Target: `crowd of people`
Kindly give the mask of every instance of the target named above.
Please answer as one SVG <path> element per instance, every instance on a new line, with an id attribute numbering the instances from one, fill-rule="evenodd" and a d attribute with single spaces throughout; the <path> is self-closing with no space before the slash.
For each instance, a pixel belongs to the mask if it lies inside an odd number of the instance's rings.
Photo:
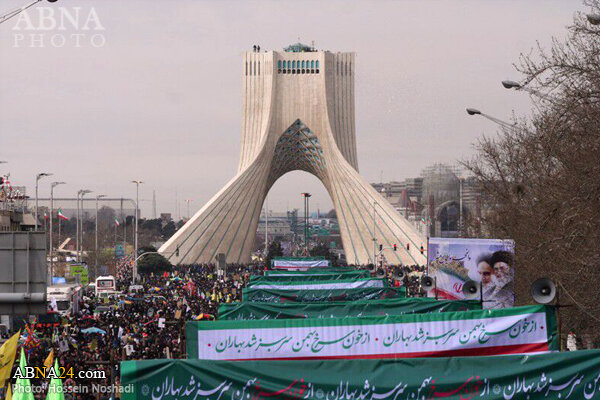
<path id="1" fill-rule="evenodd" d="M 109 298 L 96 298 L 92 290 L 86 290 L 79 305 L 78 315 L 63 316 L 59 324 L 48 326 L 35 326 L 35 340 L 27 341 L 26 351 L 29 366 L 41 366 L 52 349 L 60 366 L 76 375 L 63 381 L 64 386 L 88 386 L 88 393 L 69 393 L 65 398 L 76 400 L 120 398 L 119 393 L 95 393 L 91 385 L 115 388 L 119 381 L 121 361 L 147 359 L 186 358 L 185 321 L 211 319 L 216 316 L 219 304 L 241 300 L 241 294 L 251 275 L 261 275 L 265 266 L 255 265 L 227 265 L 227 273 L 221 273 L 212 265 L 180 265 L 167 272 L 141 275 L 141 289 L 131 294 L 131 261 L 126 261 L 118 265 L 116 276 L 118 294 Z M 105 378 L 79 378 L 76 373 L 83 371 L 101 371 Z M 47 384 L 47 380 L 33 379 L 32 386 Z M 406 273 L 412 273 L 420 268 L 406 267 Z M 393 285 L 394 270 L 389 268 L 389 275 Z M 45 394 L 39 393 L 36 398 L 45 399 Z"/>

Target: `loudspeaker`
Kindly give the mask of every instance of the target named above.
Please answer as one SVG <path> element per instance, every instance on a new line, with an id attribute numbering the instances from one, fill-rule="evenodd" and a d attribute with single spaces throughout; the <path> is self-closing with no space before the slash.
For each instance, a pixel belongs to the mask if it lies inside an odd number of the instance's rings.
<path id="1" fill-rule="evenodd" d="M 421 288 L 426 291 L 428 291 L 434 288 L 435 284 L 434 279 L 431 277 L 426 275 L 421 278 Z"/>
<path id="2" fill-rule="evenodd" d="M 385 270 L 382 268 L 378 268 L 376 274 L 376 275 L 378 278 L 382 278 L 385 277 L 386 273 L 385 275 Z"/>
<path id="3" fill-rule="evenodd" d="M 403 281 L 406 275 L 402 269 L 399 269 L 394 273 L 393 278 L 400 281 Z"/>
<path id="4" fill-rule="evenodd" d="M 466 299 L 475 299 L 479 298 L 480 294 L 480 285 L 479 283 L 472 280 L 468 280 L 463 284 L 462 291 Z"/>
<path id="5" fill-rule="evenodd" d="M 555 299 L 556 295 L 556 285 L 551 279 L 547 278 L 540 278 L 533 282 L 531 286 L 531 295 L 534 301 L 540 304 L 549 304 Z"/>

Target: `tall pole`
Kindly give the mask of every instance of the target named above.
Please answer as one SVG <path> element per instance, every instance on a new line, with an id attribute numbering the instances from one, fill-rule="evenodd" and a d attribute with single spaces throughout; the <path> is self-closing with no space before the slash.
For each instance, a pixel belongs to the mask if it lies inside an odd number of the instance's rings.
<path id="1" fill-rule="evenodd" d="M 97 277 L 98 261 L 98 228 L 99 224 L 98 213 L 98 207 L 99 199 L 107 196 L 103 195 L 97 195 L 96 198 L 95 220 L 95 255 L 94 272 L 93 277 L 95 278 Z"/>
<path id="2" fill-rule="evenodd" d="M 305 244 L 305 250 L 307 253 L 309 249 L 308 236 L 309 236 L 308 231 L 309 209 L 309 198 L 311 197 L 311 193 L 306 192 L 301 194 L 304 196 L 304 214 Z"/>
<path id="3" fill-rule="evenodd" d="M 78 232 L 79 236 L 77 240 L 78 244 L 77 260 L 80 264 L 81 260 L 83 251 L 83 221 L 84 201 L 83 197 L 87 194 L 93 192 L 89 190 L 80 190 L 80 207 L 78 207 L 79 213 L 78 222 L 77 220 L 78 228 Z"/>
<path id="4" fill-rule="evenodd" d="M 266 196 L 265 201 L 265 254 L 267 254 L 268 248 L 268 196 Z"/>
<path id="5" fill-rule="evenodd" d="M 76 210 L 77 208 L 76 217 L 76 257 L 78 262 L 79 260 L 79 244 L 80 246 L 79 239 L 79 231 L 80 211 L 80 206 L 79 199 L 81 195 L 82 190 L 77 191 L 76 204 Z"/>
<path id="6" fill-rule="evenodd" d="M 58 236 L 57 243 L 60 247 L 61 233 L 61 218 L 58 218 Z"/>
<path id="7" fill-rule="evenodd" d="M 376 209 L 377 203 L 375 200 L 373 203 L 373 239 L 372 237 L 373 243 L 373 265 L 377 264 L 376 263 L 376 255 L 377 251 L 376 246 L 377 248 L 376 229 Z"/>
<path id="8" fill-rule="evenodd" d="M 459 237 L 462 237 L 463 223 L 463 178 L 459 178 Z"/>
<path id="9" fill-rule="evenodd" d="M 39 173 L 36 178 L 35 193 L 36 200 L 35 201 L 35 231 L 38 231 L 38 184 L 40 177 Z"/>
<path id="10" fill-rule="evenodd" d="M 53 251 L 53 196 L 54 188 L 59 185 L 66 182 L 51 182 L 50 201 L 50 230 L 49 241 L 50 263 L 50 279 L 49 283 L 52 284 L 52 279 L 54 270 L 53 267 L 54 258 Z M 59 231 L 60 229 L 60 220 L 59 222 Z"/>
<path id="11" fill-rule="evenodd" d="M 131 182 L 136 184 L 136 194 L 135 215 L 135 219 L 134 250 L 134 255 L 135 259 L 133 267 L 132 276 L 132 284 L 135 284 L 136 280 L 137 270 L 138 244 L 138 227 L 139 193 L 139 185 L 144 182 L 140 180 L 135 180 Z"/>
<path id="12" fill-rule="evenodd" d="M 50 176 L 53 174 L 49 173 L 39 173 L 36 175 L 35 192 L 35 198 L 36 196 L 35 203 L 35 231 L 38 231 L 38 192 L 39 180 L 44 177 L 46 176 Z"/>

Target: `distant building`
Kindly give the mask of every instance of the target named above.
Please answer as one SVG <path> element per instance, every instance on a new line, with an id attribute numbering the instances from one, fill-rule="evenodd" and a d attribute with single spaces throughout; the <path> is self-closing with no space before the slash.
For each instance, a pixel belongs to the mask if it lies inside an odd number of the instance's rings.
<path id="1" fill-rule="evenodd" d="M 35 226 L 35 221 L 34 217 L 31 213 L 14 210 L 0 210 L 0 231 L 30 231 L 34 230 Z"/>
<path id="2" fill-rule="evenodd" d="M 285 238 L 290 238 L 293 234 L 290 223 L 285 219 L 274 219 L 270 217 L 267 225 L 265 219 L 260 219 L 256 233 L 264 237 L 265 227 L 270 238 L 270 239 Z"/>
<path id="3" fill-rule="evenodd" d="M 463 230 L 460 226 L 461 212 L 460 204 L 462 199 L 462 218 L 463 224 L 467 217 L 480 217 L 479 194 L 474 177 L 461 178 L 461 170 L 457 167 L 438 163 L 425 168 L 421 173 L 421 177 L 408 178 L 403 181 L 396 181 L 381 183 L 373 183 L 372 186 L 385 197 L 396 210 L 415 225 L 419 231 L 426 233 L 428 225 L 430 230 L 430 236 L 445 237 L 456 237 L 461 236 Z"/>

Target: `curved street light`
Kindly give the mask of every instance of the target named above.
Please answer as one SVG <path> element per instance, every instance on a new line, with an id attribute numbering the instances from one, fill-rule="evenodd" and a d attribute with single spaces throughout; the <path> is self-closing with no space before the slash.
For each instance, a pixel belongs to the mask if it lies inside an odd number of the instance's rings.
<path id="1" fill-rule="evenodd" d="M 600 25 L 600 14 L 592 13 L 594 14 L 587 14 L 587 18 L 589 23 L 593 25 Z"/>
<path id="2" fill-rule="evenodd" d="M 49 283 L 51 286 L 54 271 L 53 264 L 54 260 L 53 257 L 53 196 L 54 188 L 59 185 L 65 184 L 65 182 L 51 182 L 50 201 L 50 219 L 49 223 L 50 227 L 49 243 L 50 265 L 50 278 Z"/>
<path id="3" fill-rule="evenodd" d="M 468 115 L 480 115 L 485 118 L 503 127 L 510 129 L 514 129 L 515 125 L 502 120 L 484 113 L 477 109 L 473 108 L 466 108 L 466 111 Z"/>

